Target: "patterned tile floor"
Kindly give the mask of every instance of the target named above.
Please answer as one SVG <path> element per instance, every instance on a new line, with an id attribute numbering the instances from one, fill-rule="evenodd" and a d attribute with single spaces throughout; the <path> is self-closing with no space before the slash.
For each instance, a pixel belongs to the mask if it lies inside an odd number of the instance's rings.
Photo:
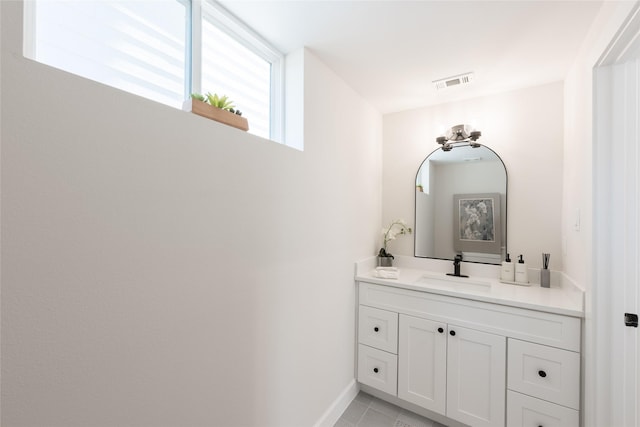
<path id="1" fill-rule="evenodd" d="M 443 425 L 379 399 L 360 391 L 359 393 L 335 424 L 334 427 L 444 427 Z"/>

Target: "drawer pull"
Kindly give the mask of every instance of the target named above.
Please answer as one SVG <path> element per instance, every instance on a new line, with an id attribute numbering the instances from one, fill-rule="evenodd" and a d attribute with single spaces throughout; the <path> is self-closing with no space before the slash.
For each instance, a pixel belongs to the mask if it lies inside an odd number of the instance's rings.
<path id="1" fill-rule="evenodd" d="M 379 371 L 379 370 L 377 367 L 373 369 L 374 373 L 378 373 Z"/>
<path id="2" fill-rule="evenodd" d="M 453 330 L 452 330 L 449 332 L 451 336 L 455 336 L 456 334 L 457 333 Z"/>
<path id="3" fill-rule="evenodd" d="M 540 377 L 545 378 L 547 375 L 545 371 L 541 370 L 540 371 L 539 369 L 538 374 Z"/>
<path id="4" fill-rule="evenodd" d="M 374 327 L 374 331 L 377 332 L 379 331 L 379 327 L 375 326 L 377 327 Z"/>
<path id="5" fill-rule="evenodd" d="M 436 330 L 440 333 L 443 333 L 444 331 L 445 330 L 441 327 L 440 327 Z"/>

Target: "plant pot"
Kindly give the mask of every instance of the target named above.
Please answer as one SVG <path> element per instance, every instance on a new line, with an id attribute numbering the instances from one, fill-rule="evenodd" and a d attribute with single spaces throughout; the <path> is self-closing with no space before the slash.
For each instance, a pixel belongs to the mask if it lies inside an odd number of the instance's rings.
<path id="1" fill-rule="evenodd" d="M 247 119 L 234 113 L 212 106 L 204 102 L 194 99 L 189 99 L 183 103 L 183 110 L 195 114 L 202 116 L 239 129 L 244 131 L 248 131 L 249 127 Z"/>
<path id="2" fill-rule="evenodd" d="M 393 261 L 394 257 L 392 256 L 377 256 L 377 266 L 380 267 L 392 267 L 393 265 Z"/>

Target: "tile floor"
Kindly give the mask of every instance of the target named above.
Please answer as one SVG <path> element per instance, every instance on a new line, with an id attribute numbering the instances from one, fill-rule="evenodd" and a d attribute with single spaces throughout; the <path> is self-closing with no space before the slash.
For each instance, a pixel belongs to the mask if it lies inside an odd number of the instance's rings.
<path id="1" fill-rule="evenodd" d="M 444 427 L 443 425 L 379 399 L 363 392 L 359 393 L 335 424 L 334 427 Z"/>

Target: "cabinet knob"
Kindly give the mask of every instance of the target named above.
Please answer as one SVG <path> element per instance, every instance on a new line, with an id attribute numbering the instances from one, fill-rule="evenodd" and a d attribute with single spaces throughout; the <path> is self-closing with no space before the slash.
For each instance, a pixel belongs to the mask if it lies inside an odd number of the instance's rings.
<path id="1" fill-rule="evenodd" d="M 547 375 L 545 371 L 541 370 L 540 371 L 539 369 L 538 374 L 540 377 L 545 378 Z"/>
<path id="2" fill-rule="evenodd" d="M 444 331 L 445 330 L 441 327 L 440 327 L 436 330 L 440 333 L 443 333 Z"/>
<path id="3" fill-rule="evenodd" d="M 378 373 L 379 371 L 379 370 L 377 367 L 373 369 L 374 373 Z"/>
<path id="4" fill-rule="evenodd" d="M 377 327 L 374 327 L 374 331 L 377 332 L 379 331 L 379 327 L 375 326 Z"/>
<path id="5" fill-rule="evenodd" d="M 451 336 L 455 336 L 456 334 L 457 333 L 453 330 L 452 330 L 449 332 Z"/>

